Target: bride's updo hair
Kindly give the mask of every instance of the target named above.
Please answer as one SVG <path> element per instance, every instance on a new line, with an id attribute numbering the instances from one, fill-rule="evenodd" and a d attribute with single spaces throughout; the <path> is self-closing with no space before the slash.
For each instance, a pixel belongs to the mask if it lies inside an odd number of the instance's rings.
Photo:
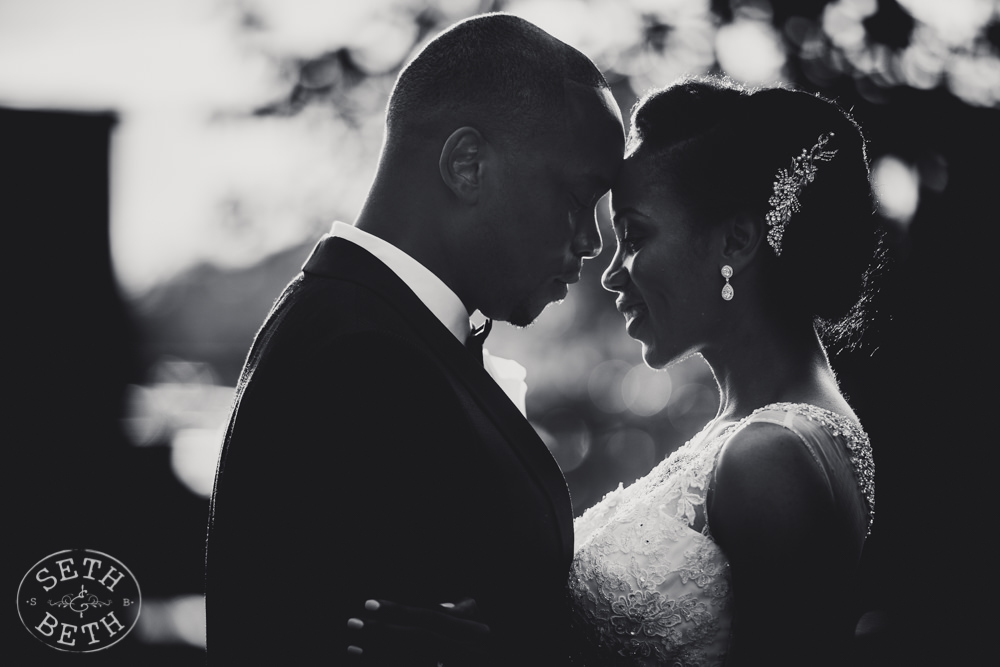
<path id="1" fill-rule="evenodd" d="M 838 151 L 830 161 L 816 162 L 815 180 L 805 185 L 798 199 L 801 207 L 785 225 L 780 255 L 767 243 L 757 253 L 765 263 L 767 299 L 784 316 L 814 318 L 827 338 L 847 342 L 859 335 L 865 324 L 870 277 L 879 261 L 881 232 L 875 216 L 865 139 L 852 117 L 834 103 L 809 93 L 781 88 L 747 89 L 723 77 L 704 77 L 685 80 L 645 94 L 634 107 L 627 151 L 638 153 L 675 182 L 692 216 L 699 224 L 714 225 L 737 213 L 757 216 L 764 222 L 779 170 L 790 170 L 792 159 L 816 145 L 821 135 L 833 134 L 823 149 Z"/>

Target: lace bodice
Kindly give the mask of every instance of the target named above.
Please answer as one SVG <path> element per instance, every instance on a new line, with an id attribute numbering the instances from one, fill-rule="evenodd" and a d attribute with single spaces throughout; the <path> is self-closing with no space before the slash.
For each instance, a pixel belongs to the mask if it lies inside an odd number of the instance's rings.
<path id="1" fill-rule="evenodd" d="M 735 432 L 751 421 L 766 421 L 787 427 L 797 434 L 834 486 L 848 488 L 848 503 L 859 508 L 858 517 L 870 524 L 874 501 L 874 469 L 867 437 L 856 423 L 843 416 L 806 404 L 774 404 L 760 409 L 710 438 L 712 423 L 629 488 L 618 487 L 577 519 L 574 526 L 576 547 L 569 583 L 574 625 L 585 643 L 599 653 L 601 664 L 702 666 L 722 664 L 728 644 L 732 613 L 731 592 L 727 559 L 710 534 L 705 505 L 708 488 L 721 448 Z M 849 486 L 838 483 L 846 476 Z"/>

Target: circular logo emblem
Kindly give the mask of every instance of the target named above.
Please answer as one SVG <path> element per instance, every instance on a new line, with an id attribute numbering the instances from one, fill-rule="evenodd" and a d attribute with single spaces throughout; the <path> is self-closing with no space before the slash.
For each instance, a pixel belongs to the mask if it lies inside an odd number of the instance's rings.
<path id="1" fill-rule="evenodd" d="M 44 644 L 59 650 L 73 652 L 92 652 L 107 648 L 121 640 L 134 626 L 139 615 L 141 598 L 138 582 L 122 562 L 104 553 L 87 549 L 72 549 L 51 554 L 40 561 L 25 574 L 18 589 L 18 608 L 20 617 L 27 630 Z"/>

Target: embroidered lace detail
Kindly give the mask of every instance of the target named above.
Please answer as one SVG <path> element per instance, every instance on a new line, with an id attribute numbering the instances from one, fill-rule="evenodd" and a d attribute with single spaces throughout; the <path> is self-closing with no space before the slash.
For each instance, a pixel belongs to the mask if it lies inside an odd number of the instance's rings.
<path id="1" fill-rule="evenodd" d="M 873 508 L 874 472 L 868 438 L 854 421 L 811 405 L 775 404 L 762 408 L 707 440 L 712 423 L 627 489 L 620 485 L 575 521 L 576 552 L 569 579 L 574 625 L 582 640 L 601 656 L 597 664 L 647 665 L 662 664 L 696 667 L 722 664 L 729 641 L 732 607 L 728 560 L 710 536 L 704 503 L 720 449 L 733 433 L 764 410 L 792 412 L 822 424 L 835 437 L 844 436 L 860 490 Z"/>
<path id="2" fill-rule="evenodd" d="M 662 664 L 700 666 L 721 663 L 728 638 L 730 593 L 728 565 L 724 556 L 708 534 L 704 506 L 709 480 L 719 448 L 735 425 L 718 437 L 705 441 L 706 428 L 626 490 L 620 485 L 575 522 L 577 549 L 570 576 L 570 592 L 573 603 L 575 627 L 605 656 L 616 656 L 622 664 Z"/>

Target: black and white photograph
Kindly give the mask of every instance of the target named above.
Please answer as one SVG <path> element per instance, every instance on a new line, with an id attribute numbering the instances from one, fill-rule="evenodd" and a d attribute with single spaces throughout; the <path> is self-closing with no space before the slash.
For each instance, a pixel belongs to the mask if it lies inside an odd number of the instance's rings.
<path id="1" fill-rule="evenodd" d="M 7 375 L 3 664 L 49 667 L 328 665 L 351 667 L 862 667 L 987 664 L 993 654 L 993 443 L 993 243 L 1000 205 L 1000 0 L 0 0 L 0 198 L 7 311 L 3 333 Z"/>

